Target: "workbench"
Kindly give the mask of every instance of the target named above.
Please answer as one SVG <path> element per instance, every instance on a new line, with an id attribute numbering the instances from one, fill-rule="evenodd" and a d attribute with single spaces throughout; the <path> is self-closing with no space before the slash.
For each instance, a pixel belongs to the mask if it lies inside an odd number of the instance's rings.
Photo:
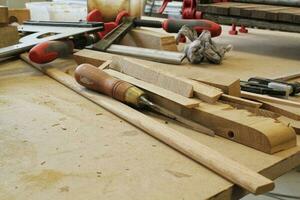
<path id="1" fill-rule="evenodd" d="M 207 199 L 236 199 L 242 197 L 246 192 L 218 175 L 181 154 L 123 120 L 119 118 L 40 72 L 19 59 L 13 59 L 0 63 L 0 150 L 0 199 L 39 199 L 78 199 L 131 199 L 186 199 L 190 200 Z M 225 30 L 224 35 L 215 41 L 223 43 L 232 43 L 235 48 L 227 57 L 222 65 L 203 64 L 199 66 L 187 65 L 178 66 L 164 65 L 168 70 L 181 75 L 197 72 L 197 68 L 201 67 L 213 71 L 219 71 L 245 79 L 251 76 L 258 75 L 271 78 L 279 75 L 299 72 L 300 35 L 289 33 L 274 32 L 259 30 L 251 30 L 249 35 L 229 36 Z M 266 154 L 218 136 L 212 137 L 193 131 L 171 120 L 155 115 L 150 115 L 155 119 L 216 150 L 234 160 L 272 179 L 277 178 L 300 164 L 300 146 L 271 155 Z M 70 65 L 76 65 L 73 60 L 67 60 Z M 298 144 L 300 144 L 300 136 L 298 135 Z"/>

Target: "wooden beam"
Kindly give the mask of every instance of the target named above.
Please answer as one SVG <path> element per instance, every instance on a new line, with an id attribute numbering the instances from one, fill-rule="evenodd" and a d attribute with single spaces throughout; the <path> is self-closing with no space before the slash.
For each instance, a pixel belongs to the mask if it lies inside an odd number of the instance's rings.
<path id="1" fill-rule="evenodd" d="M 106 69 L 105 72 L 117 78 L 128 82 L 140 88 L 156 94 L 162 97 L 166 98 L 183 106 L 189 108 L 197 107 L 199 104 L 199 100 L 190 98 L 187 98 L 170 91 L 165 89 L 138 79 L 132 77 L 114 70 L 112 70 Z"/>
<path id="2" fill-rule="evenodd" d="M 187 156 L 188 157 L 212 170 L 221 176 L 235 183 L 249 191 L 255 194 L 261 194 L 273 190 L 274 184 L 272 181 L 259 174 L 240 164 L 224 156 L 218 152 L 183 134 L 174 129 L 172 129 L 161 123 L 149 117 L 118 101 L 106 96 L 87 90 L 83 90 L 81 86 L 77 84 L 74 78 L 57 69 L 54 67 L 48 67 L 42 68 L 38 65 L 31 63 L 38 69 L 52 78 L 63 84 L 74 91 L 125 120 L 135 126 L 143 130 L 150 135 L 154 137 Z M 26 60 L 30 62 L 28 58 Z"/>
<path id="3" fill-rule="evenodd" d="M 175 76 L 175 75 L 159 70 L 155 70 L 145 65 L 140 64 L 129 58 L 115 57 L 113 57 L 113 61 L 110 67 L 118 71 L 131 76 L 149 83 L 151 83 L 168 90 L 186 97 L 193 97 L 193 85 L 186 82 L 180 78 Z"/>
<path id="4" fill-rule="evenodd" d="M 137 29 L 133 29 L 121 40 L 120 44 L 128 46 L 135 46 L 145 48 L 156 49 L 161 50 L 174 51 L 178 51 L 175 38 L 173 35 L 168 34 L 141 28 L 135 28 Z"/>

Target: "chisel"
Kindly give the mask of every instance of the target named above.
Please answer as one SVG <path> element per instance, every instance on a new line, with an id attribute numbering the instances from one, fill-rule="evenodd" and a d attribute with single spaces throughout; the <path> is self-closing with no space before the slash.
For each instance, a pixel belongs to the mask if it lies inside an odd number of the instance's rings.
<path id="1" fill-rule="evenodd" d="M 140 108 L 147 107 L 163 115 L 187 125 L 193 129 L 209 135 L 214 135 L 213 131 L 195 122 L 186 119 L 180 116 L 175 114 L 168 110 L 150 101 L 147 96 L 145 92 L 137 87 L 129 83 L 122 80 L 117 79 L 111 76 L 102 70 L 96 67 L 89 64 L 82 64 L 77 67 L 75 71 L 75 78 L 78 83 L 83 86 L 94 91 L 107 95 L 115 99 L 120 101 L 134 106 Z"/>

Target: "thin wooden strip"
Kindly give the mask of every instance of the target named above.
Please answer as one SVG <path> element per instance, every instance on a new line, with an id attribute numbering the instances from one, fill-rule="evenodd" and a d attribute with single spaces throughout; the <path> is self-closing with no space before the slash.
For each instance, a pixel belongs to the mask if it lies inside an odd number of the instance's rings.
<path id="1" fill-rule="evenodd" d="M 284 105 L 288 105 L 296 107 L 300 107 L 300 103 L 284 99 L 277 98 L 265 95 L 262 95 L 248 92 L 244 91 L 242 91 L 241 94 L 242 97 L 245 98 L 255 100 L 260 100 L 269 102 L 274 103 L 276 103 Z"/>
<path id="2" fill-rule="evenodd" d="M 149 83 L 137 79 L 127 75 L 114 70 L 109 69 L 105 69 L 105 72 L 115 77 L 128 82 L 141 88 L 151 92 L 168 99 L 185 107 L 190 108 L 191 108 L 199 106 L 199 101 L 195 99 L 189 98 L 184 97 L 175 93 L 165 89 Z"/>
<path id="3" fill-rule="evenodd" d="M 248 107 L 254 108 L 256 109 L 261 107 L 262 105 L 262 103 L 257 102 L 241 98 L 225 94 L 222 94 L 221 98 L 220 98 L 221 100 L 229 102 L 238 104 Z"/>
<path id="4" fill-rule="evenodd" d="M 286 105 L 275 103 L 276 102 L 260 101 L 263 103 L 262 108 L 266 109 L 267 110 L 271 111 L 280 115 L 282 115 L 295 120 L 300 120 L 300 108 L 296 108 L 293 106 Z"/>
<path id="5" fill-rule="evenodd" d="M 30 62 L 27 57 L 27 62 L 28 62 L 41 71 L 74 91 L 90 100 L 100 106 L 108 110 L 123 119 L 161 141 L 195 161 L 207 167 L 216 173 L 251 192 L 255 194 L 261 194 L 273 190 L 274 186 L 274 182 L 244 166 L 224 156 L 218 152 L 194 140 L 175 130 L 170 128 L 163 124 L 137 111 L 132 108 L 109 97 L 88 90 L 84 90 L 72 77 L 55 68 L 42 68 L 37 65 Z M 26 59 L 23 54 L 23 59 Z"/>

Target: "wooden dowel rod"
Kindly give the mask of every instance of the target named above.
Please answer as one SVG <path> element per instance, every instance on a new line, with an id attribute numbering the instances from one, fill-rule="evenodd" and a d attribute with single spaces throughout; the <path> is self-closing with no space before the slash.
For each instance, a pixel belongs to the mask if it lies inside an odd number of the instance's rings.
<path id="1" fill-rule="evenodd" d="M 84 89 L 78 84 L 76 82 L 74 78 L 55 68 L 41 68 L 40 66 L 32 63 L 26 57 L 26 55 L 22 55 L 21 57 L 35 67 L 54 79 L 83 96 L 123 119 L 173 148 L 215 172 L 221 176 L 255 194 L 261 194 L 270 191 L 274 188 L 274 182 L 244 166 L 224 156 L 218 152 L 200 143 L 169 127 L 118 101 L 106 96 Z"/>

